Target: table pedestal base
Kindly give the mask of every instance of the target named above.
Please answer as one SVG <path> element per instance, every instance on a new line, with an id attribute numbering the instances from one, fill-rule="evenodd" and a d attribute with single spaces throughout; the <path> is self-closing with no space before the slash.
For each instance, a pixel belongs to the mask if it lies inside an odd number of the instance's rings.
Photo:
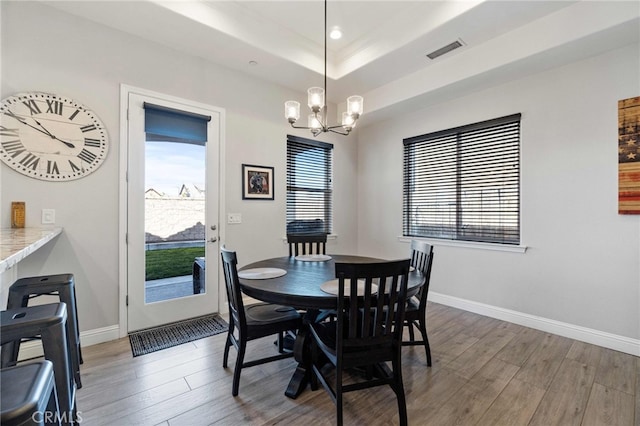
<path id="1" fill-rule="evenodd" d="M 292 399 L 296 399 L 302 392 L 306 387 L 309 382 L 309 379 L 307 369 L 300 364 L 299 364 L 294 373 L 289 383 L 285 392 L 286 396 Z"/>
<path id="2" fill-rule="evenodd" d="M 309 328 L 309 323 L 318 320 L 319 311 L 315 310 L 310 310 L 305 313 L 303 321 L 303 327 L 298 331 L 294 345 L 294 359 L 299 363 L 289 383 L 285 392 L 286 396 L 293 399 L 297 398 L 305 389 L 310 382 L 312 372 L 311 365 L 311 350 L 310 352 L 311 338 Z"/>

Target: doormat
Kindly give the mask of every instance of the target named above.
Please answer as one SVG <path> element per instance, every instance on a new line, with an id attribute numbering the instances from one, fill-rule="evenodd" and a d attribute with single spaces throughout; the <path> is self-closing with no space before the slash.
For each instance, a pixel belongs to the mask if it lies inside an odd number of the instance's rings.
<path id="1" fill-rule="evenodd" d="M 162 326 L 139 331 L 129 334 L 130 341 L 133 357 L 139 356 L 175 346 L 228 331 L 228 324 L 217 314 L 213 314 L 169 324 Z"/>

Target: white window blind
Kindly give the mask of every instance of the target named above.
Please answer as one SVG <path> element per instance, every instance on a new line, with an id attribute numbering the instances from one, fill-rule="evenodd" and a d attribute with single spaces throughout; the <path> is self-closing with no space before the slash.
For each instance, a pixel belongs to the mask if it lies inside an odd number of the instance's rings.
<path id="1" fill-rule="evenodd" d="M 404 146 L 403 236 L 425 237 L 516 245 L 520 243 L 520 189 L 519 185 L 520 113 L 510 116 L 405 139 Z"/>
<path id="2" fill-rule="evenodd" d="M 287 195 L 286 210 L 287 234 L 330 234 L 332 229 L 332 156 L 333 144 L 287 135 Z"/>

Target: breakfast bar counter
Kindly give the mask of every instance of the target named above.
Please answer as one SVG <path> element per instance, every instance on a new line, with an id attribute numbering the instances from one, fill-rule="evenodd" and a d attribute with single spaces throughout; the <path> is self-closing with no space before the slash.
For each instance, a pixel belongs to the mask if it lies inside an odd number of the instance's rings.
<path id="1" fill-rule="evenodd" d="M 0 274 L 11 268 L 30 254 L 34 252 L 59 235 L 62 231 L 61 227 L 31 227 L 27 228 L 0 228 Z"/>

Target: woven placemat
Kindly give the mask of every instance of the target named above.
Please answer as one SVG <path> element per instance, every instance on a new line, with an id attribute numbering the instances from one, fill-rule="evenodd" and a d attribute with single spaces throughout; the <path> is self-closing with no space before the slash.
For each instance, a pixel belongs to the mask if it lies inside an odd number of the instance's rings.
<path id="1" fill-rule="evenodd" d="M 228 324 L 217 314 L 213 314 L 169 324 L 158 327 L 142 330 L 129 334 L 129 338 L 133 356 L 135 357 L 164 349 L 228 331 Z"/>

